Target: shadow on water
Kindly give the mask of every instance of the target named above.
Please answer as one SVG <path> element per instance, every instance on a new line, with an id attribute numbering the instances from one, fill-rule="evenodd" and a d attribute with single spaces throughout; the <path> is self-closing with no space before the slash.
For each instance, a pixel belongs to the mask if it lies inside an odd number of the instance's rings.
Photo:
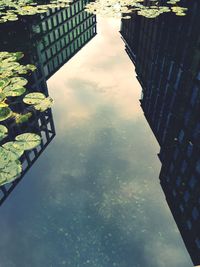
<path id="1" fill-rule="evenodd" d="M 0 51 L 17 52 L 23 52 L 25 56 L 21 63 L 26 64 L 34 64 L 37 69 L 33 74 L 26 77 L 29 81 L 27 90 L 30 92 L 41 92 L 48 96 L 47 80 L 64 64 L 71 58 L 88 42 L 96 35 L 96 19 L 94 15 L 87 14 L 84 10 L 85 1 L 78 1 L 66 9 L 53 9 L 44 14 L 29 17 L 25 16 L 14 22 L 8 22 L 0 25 L 1 36 L 4 37 L 0 47 Z M 21 158 L 23 169 L 21 176 L 13 182 L 5 185 L 1 187 L 0 204 L 4 201 L 22 178 L 27 171 L 33 164 L 42 152 L 45 149 L 55 136 L 55 129 L 51 110 L 49 109 L 32 117 L 27 123 L 19 124 L 7 122 L 6 125 L 9 129 L 9 136 L 2 141 L 2 145 L 6 141 L 13 141 L 16 135 L 26 132 L 32 132 L 39 133 L 42 138 L 42 142 L 40 146 L 31 151 L 25 152 Z M 20 107 L 18 112 L 23 112 L 23 107 Z"/>

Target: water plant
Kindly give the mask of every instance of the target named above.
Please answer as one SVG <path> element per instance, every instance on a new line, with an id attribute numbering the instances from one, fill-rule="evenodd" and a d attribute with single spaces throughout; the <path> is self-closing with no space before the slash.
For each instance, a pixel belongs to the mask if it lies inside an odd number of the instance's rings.
<path id="1" fill-rule="evenodd" d="M 15 137 L 15 141 L 4 143 L 0 148 L 0 184 L 1 186 L 7 183 L 9 183 L 13 181 L 17 178 L 18 178 L 22 171 L 22 166 L 20 160 L 19 160 L 25 150 L 29 150 L 34 148 L 38 146 L 39 145 L 41 141 L 41 137 L 39 135 L 32 133 L 25 133 L 19 135 Z"/>
<path id="2" fill-rule="evenodd" d="M 28 15 L 34 15 L 40 13 L 44 13 L 48 11 L 48 9 L 55 8 L 63 8 L 68 7 L 71 0 L 56 0 L 44 1 L 49 3 L 41 4 L 37 4 L 39 3 L 32 1 L 34 0 L 0 0 L 0 23 L 3 23 L 9 21 L 16 21 L 21 14 L 21 16 Z"/>
<path id="3" fill-rule="evenodd" d="M 35 66 L 30 64 L 23 65 L 18 62 L 24 55 L 20 52 L 11 53 L 9 52 L 0 52 L 0 122 L 5 122 L 9 125 L 8 120 L 14 120 L 18 124 L 28 121 L 34 111 L 38 111 L 42 112 L 51 107 L 53 101 L 50 97 L 46 97 L 43 93 L 38 92 L 28 93 L 26 94 L 27 90 L 26 86 L 29 81 L 24 77 L 19 76 L 21 75 L 25 75 L 37 69 Z M 22 167 L 20 159 L 25 150 L 31 150 L 40 144 L 41 140 L 41 136 L 34 133 L 24 133 L 15 137 L 15 141 L 9 141 L 0 146 L 0 186 L 4 184 L 9 183 L 18 178 L 22 171 Z M 21 102 L 21 96 L 25 105 L 33 107 L 29 111 L 22 114 L 15 112 L 13 106 Z M 8 128 L 4 125 L 0 125 L 0 141 L 2 142 L 8 135 Z"/>
<path id="4" fill-rule="evenodd" d="M 159 0 L 149 0 L 147 6 L 147 2 L 143 0 L 95 0 L 95 1 L 87 4 L 85 9 L 88 13 L 100 15 L 104 17 L 110 17 L 127 19 L 131 18 L 130 14 L 136 13 L 137 14 L 144 17 L 149 18 L 155 18 L 164 13 L 172 12 L 176 14 L 178 16 L 184 16 L 186 15 L 185 11 L 188 9 L 177 5 L 180 0 L 171 0 L 167 1 L 165 5 L 161 5 Z"/>

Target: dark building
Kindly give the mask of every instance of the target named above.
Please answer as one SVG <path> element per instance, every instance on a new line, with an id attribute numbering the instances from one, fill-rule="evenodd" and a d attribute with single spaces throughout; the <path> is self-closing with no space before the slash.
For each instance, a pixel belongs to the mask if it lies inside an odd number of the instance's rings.
<path id="1" fill-rule="evenodd" d="M 24 57 L 21 62 L 23 64 L 33 64 L 38 68 L 30 76 L 26 77 L 29 81 L 27 86 L 28 92 L 36 91 L 41 92 L 48 96 L 47 79 L 51 77 L 57 70 L 71 58 L 90 40 L 96 35 L 96 16 L 85 13 L 84 7 L 88 0 L 79 0 L 73 2 L 68 8 L 62 9 L 57 8 L 48 11 L 47 13 L 34 16 L 22 17 L 19 21 L 5 23 L 0 25 L 0 33 L 3 39 L 0 45 L 0 51 L 11 51 L 9 52 L 23 51 Z M 14 140 L 16 135 L 26 132 L 33 132 L 39 134 L 42 138 L 41 144 L 36 148 L 30 151 L 25 151 L 20 160 L 22 163 L 23 170 L 19 178 L 10 183 L 0 187 L 0 206 L 24 176 L 55 136 L 55 130 L 51 108 L 44 112 L 40 113 L 38 112 L 34 113 L 27 123 L 18 124 L 9 121 L 4 123 L 9 130 L 9 137 L 0 142 L 0 146 L 5 142 Z M 22 103 L 18 105 L 19 112 L 23 112 L 25 105 Z"/>
<path id="2" fill-rule="evenodd" d="M 160 145 L 160 150 L 159 157 L 162 164 L 160 175 L 160 182 L 166 197 L 166 199 L 194 265 L 200 265 L 200 156 L 200 43 L 200 15 L 199 17 L 200 3 L 198 0 L 182 1 L 181 5 L 189 8 L 185 17 L 179 17 L 172 14 L 164 14 L 155 19 L 149 19 L 139 16 L 133 15 L 130 20 L 122 20 L 120 32 L 125 43 L 126 50 L 130 58 L 135 65 L 137 77 L 142 87 L 141 105 L 145 116 L 156 138 Z"/>
<path id="3" fill-rule="evenodd" d="M 35 22 L 33 26 L 33 31 L 40 34 L 41 39 L 38 45 L 38 51 L 41 55 L 41 60 L 44 68 L 45 76 L 47 79 L 51 76 L 64 64 L 70 59 L 86 44 L 96 35 L 96 16 L 88 13 L 84 11 L 85 5 L 90 1 L 86 0 L 77 0 L 72 2 L 68 8 L 62 9 L 58 8 L 49 10 L 46 14 L 40 16 L 40 20 Z"/>

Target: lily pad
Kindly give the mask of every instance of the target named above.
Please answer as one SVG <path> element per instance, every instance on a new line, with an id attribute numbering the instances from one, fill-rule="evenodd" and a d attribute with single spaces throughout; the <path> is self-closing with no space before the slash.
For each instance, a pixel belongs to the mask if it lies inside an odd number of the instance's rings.
<path id="1" fill-rule="evenodd" d="M 16 141 L 11 141 L 9 142 L 8 142 L 2 145 L 3 149 L 8 153 L 10 159 L 15 160 L 20 158 L 24 152 L 25 151 L 21 149 L 21 148 Z"/>
<path id="2" fill-rule="evenodd" d="M 19 96 L 25 93 L 26 92 L 26 88 L 25 87 L 17 86 L 19 85 L 15 86 L 14 85 L 12 86 L 7 86 L 7 87 L 3 89 L 3 92 L 7 97 L 10 96 L 14 97 Z"/>
<path id="3" fill-rule="evenodd" d="M 5 185 L 3 184 L 9 183 L 13 181 L 17 178 L 18 178 L 22 171 L 22 166 L 20 161 L 18 160 L 14 161 L 11 161 L 6 164 L 4 168 L 0 168 L 0 186 Z"/>
<path id="4" fill-rule="evenodd" d="M 37 69 L 35 65 L 29 64 L 28 65 L 27 63 L 26 68 L 32 71 L 35 71 Z"/>
<path id="5" fill-rule="evenodd" d="M 1 103 L 6 99 L 6 95 L 5 94 L 1 92 L 0 95 L 0 103 Z"/>
<path id="6" fill-rule="evenodd" d="M 15 152 L 14 151 L 14 146 L 12 152 L 9 148 L 8 150 L 9 146 L 8 146 L 6 150 L 6 143 L 4 148 L 3 146 L 1 147 L 0 148 L 0 158 L 3 158 L 4 160 L 4 162 L 14 161 L 18 159 L 19 159 L 19 157 L 23 154 L 23 150 L 22 149 L 22 153 L 20 156 L 19 153 Z M 19 152 L 19 149 L 18 150 Z"/>
<path id="7" fill-rule="evenodd" d="M 38 146 L 41 142 L 41 137 L 39 135 L 32 133 L 23 133 L 25 134 L 21 134 L 17 136 L 16 136 L 15 140 L 17 141 L 17 145 L 19 145 L 19 147 L 23 150 L 30 150 Z"/>
<path id="8" fill-rule="evenodd" d="M 21 87 L 25 86 L 28 82 L 25 78 L 21 77 L 14 77 L 10 79 L 12 85 L 13 84 L 16 86 L 20 86 Z"/>
<path id="9" fill-rule="evenodd" d="M 8 134 L 8 130 L 4 125 L 0 125 L 0 141 L 4 139 L 7 135 Z"/>
<path id="10" fill-rule="evenodd" d="M 35 93 L 30 93 L 26 95 L 23 99 L 23 102 L 30 105 L 36 105 L 40 103 L 42 103 L 40 102 L 46 98 L 46 97 L 43 93 L 37 92 Z"/>
<path id="11" fill-rule="evenodd" d="M 51 97 L 47 97 L 38 104 L 34 105 L 35 109 L 40 111 L 42 112 L 46 110 L 52 106 L 53 100 Z"/>
<path id="12" fill-rule="evenodd" d="M 1 79 L 0 82 L 0 91 L 10 83 L 10 80 L 7 78 L 3 79 Z"/>
<path id="13" fill-rule="evenodd" d="M 15 58 L 16 56 L 16 60 L 18 60 L 24 57 L 24 54 L 21 52 L 16 52 L 17 53 L 14 53 Z"/>
<path id="14" fill-rule="evenodd" d="M 17 124 L 23 123 L 28 121 L 29 119 L 32 115 L 32 114 L 33 113 L 29 112 L 25 114 L 17 114 L 16 112 L 15 116 L 15 120 Z"/>
<path id="15" fill-rule="evenodd" d="M 12 112 L 10 108 L 8 107 L 0 107 L 0 121 L 3 121 L 7 119 L 12 116 Z"/>

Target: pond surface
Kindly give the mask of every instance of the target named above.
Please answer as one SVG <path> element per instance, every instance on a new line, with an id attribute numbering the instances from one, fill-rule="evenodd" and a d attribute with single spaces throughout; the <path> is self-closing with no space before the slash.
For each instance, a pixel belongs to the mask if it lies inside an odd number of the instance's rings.
<path id="1" fill-rule="evenodd" d="M 59 266 L 76 267 L 86 266 L 91 267 L 179 267 L 186 267 L 193 266 L 168 206 L 158 178 L 162 166 L 157 156 L 160 148 L 145 118 L 139 102 L 142 90 L 135 73 L 133 64 L 125 51 L 125 47 L 120 35 L 120 20 L 97 17 L 97 35 L 85 41 L 85 46 L 79 51 L 74 51 L 75 55 L 54 74 L 47 63 L 43 71 L 48 79 L 47 85 L 49 94 L 54 100 L 50 119 L 54 122 L 56 135 L 50 143 L 45 147 L 43 152 L 3 204 L 0 210 L 0 226 L 1 232 L 0 251 L 1 267 L 55 267 Z M 26 60 L 33 64 L 35 59 L 27 56 Z M 51 59 L 48 55 L 43 59 L 43 63 Z M 9 52 L 13 50 L 6 42 L 4 48 L 8 45 Z M 14 51 L 21 47 L 18 43 Z M 27 49 L 22 46 L 21 52 Z M 40 63 L 35 62 L 38 68 Z M 32 87 L 37 88 L 33 82 Z"/>

